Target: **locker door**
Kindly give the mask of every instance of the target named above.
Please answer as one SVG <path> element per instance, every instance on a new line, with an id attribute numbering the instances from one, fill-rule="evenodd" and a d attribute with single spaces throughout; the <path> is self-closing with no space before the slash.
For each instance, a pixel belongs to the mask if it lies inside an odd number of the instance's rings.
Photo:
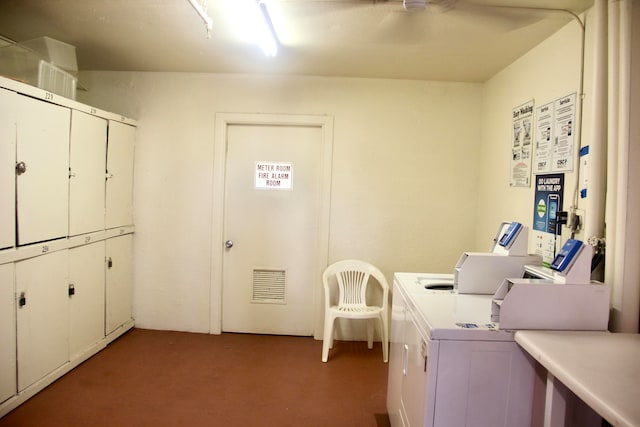
<path id="1" fill-rule="evenodd" d="M 16 93 L 4 89 L 0 89 L 0 249 L 15 246 L 15 167 L 16 145 L 16 118 L 15 111 Z"/>
<path id="2" fill-rule="evenodd" d="M 13 264 L 0 265 L 0 403 L 16 394 L 17 389 L 16 376 L 16 331 L 15 316 L 16 314 L 14 304 L 15 299 L 14 276 L 14 268 Z"/>
<path id="3" fill-rule="evenodd" d="M 103 230 L 105 223 L 105 177 L 107 133 L 107 120 L 78 111 L 73 109 L 71 117 L 70 152 L 69 206 L 69 235 L 73 236 L 80 234 Z"/>
<path id="4" fill-rule="evenodd" d="M 15 263 L 15 268 L 17 303 L 18 392 L 23 390 L 57 368 L 69 361 L 68 339 L 69 317 L 68 274 L 68 251 L 64 250 Z"/>
<path id="5" fill-rule="evenodd" d="M 132 318 L 133 276 L 133 236 L 129 234 L 109 239 L 106 242 L 106 255 L 107 259 L 106 280 L 106 336 Z"/>
<path id="6" fill-rule="evenodd" d="M 71 359 L 88 349 L 104 337 L 105 325 L 105 275 L 104 271 L 105 263 L 105 243 L 103 241 L 69 249 L 69 270 L 70 282 L 73 286 L 73 295 L 69 297 L 70 315 L 70 355 Z"/>
<path id="7" fill-rule="evenodd" d="M 16 176 L 17 188 L 17 205 L 18 241 L 19 245 L 65 237 L 68 231 L 68 190 L 70 109 L 23 96 L 17 95 L 17 152 L 16 161 L 24 164 L 26 171 Z"/>
<path id="8" fill-rule="evenodd" d="M 106 229 L 133 224 L 133 172 L 135 133 L 135 127 L 114 121 L 109 121 L 109 125 L 107 149 L 107 177 L 106 200 Z"/>

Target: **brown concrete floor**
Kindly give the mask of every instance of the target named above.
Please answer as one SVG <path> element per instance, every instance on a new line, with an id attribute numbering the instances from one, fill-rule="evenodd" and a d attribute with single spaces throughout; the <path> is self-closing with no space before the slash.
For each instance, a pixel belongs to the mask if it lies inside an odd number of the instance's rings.
<path id="1" fill-rule="evenodd" d="M 133 329 L 102 351 L 8 414 L 0 420 L 0 427 L 41 426 L 83 427 L 88 426 L 233 426 L 378 427 L 389 425 L 386 407 L 387 364 L 383 363 L 380 344 L 376 343 L 373 350 L 368 350 L 364 342 L 335 342 L 327 364 L 321 362 L 321 341 L 303 337 L 236 334 L 213 335 Z"/>

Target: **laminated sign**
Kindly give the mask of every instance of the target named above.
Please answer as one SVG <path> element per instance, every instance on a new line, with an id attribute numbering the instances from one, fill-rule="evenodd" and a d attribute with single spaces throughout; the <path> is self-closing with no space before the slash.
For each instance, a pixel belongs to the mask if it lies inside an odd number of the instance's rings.
<path id="1" fill-rule="evenodd" d="M 255 173 L 255 189 L 265 189 L 288 190 L 292 189 L 292 178 L 293 166 L 291 163 L 279 162 L 256 162 Z"/>

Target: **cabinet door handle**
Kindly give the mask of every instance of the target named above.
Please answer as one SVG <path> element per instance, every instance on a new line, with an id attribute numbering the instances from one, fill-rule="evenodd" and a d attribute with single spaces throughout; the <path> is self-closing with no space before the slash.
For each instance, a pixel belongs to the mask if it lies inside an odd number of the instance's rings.
<path id="1" fill-rule="evenodd" d="M 25 306 L 26 304 L 26 297 L 25 292 L 23 292 L 19 295 L 18 302 L 18 306 L 21 308 Z"/>
<path id="2" fill-rule="evenodd" d="M 74 284 L 69 284 L 68 291 L 68 292 L 69 297 L 73 297 L 71 296 L 75 295 L 75 289 Z"/>
<path id="3" fill-rule="evenodd" d="M 113 264 L 113 261 L 111 257 L 108 257 L 107 260 L 107 266 L 108 268 L 112 268 Z"/>

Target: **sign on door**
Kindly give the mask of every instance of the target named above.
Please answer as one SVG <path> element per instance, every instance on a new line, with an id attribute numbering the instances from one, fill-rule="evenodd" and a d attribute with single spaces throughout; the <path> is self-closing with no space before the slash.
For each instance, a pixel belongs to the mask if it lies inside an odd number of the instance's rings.
<path id="1" fill-rule="evenodd" d="M 255 189 L 292 190 L 292 177 L 293 167 L 292 163 L 276 162 L 255 162 Z"/>

